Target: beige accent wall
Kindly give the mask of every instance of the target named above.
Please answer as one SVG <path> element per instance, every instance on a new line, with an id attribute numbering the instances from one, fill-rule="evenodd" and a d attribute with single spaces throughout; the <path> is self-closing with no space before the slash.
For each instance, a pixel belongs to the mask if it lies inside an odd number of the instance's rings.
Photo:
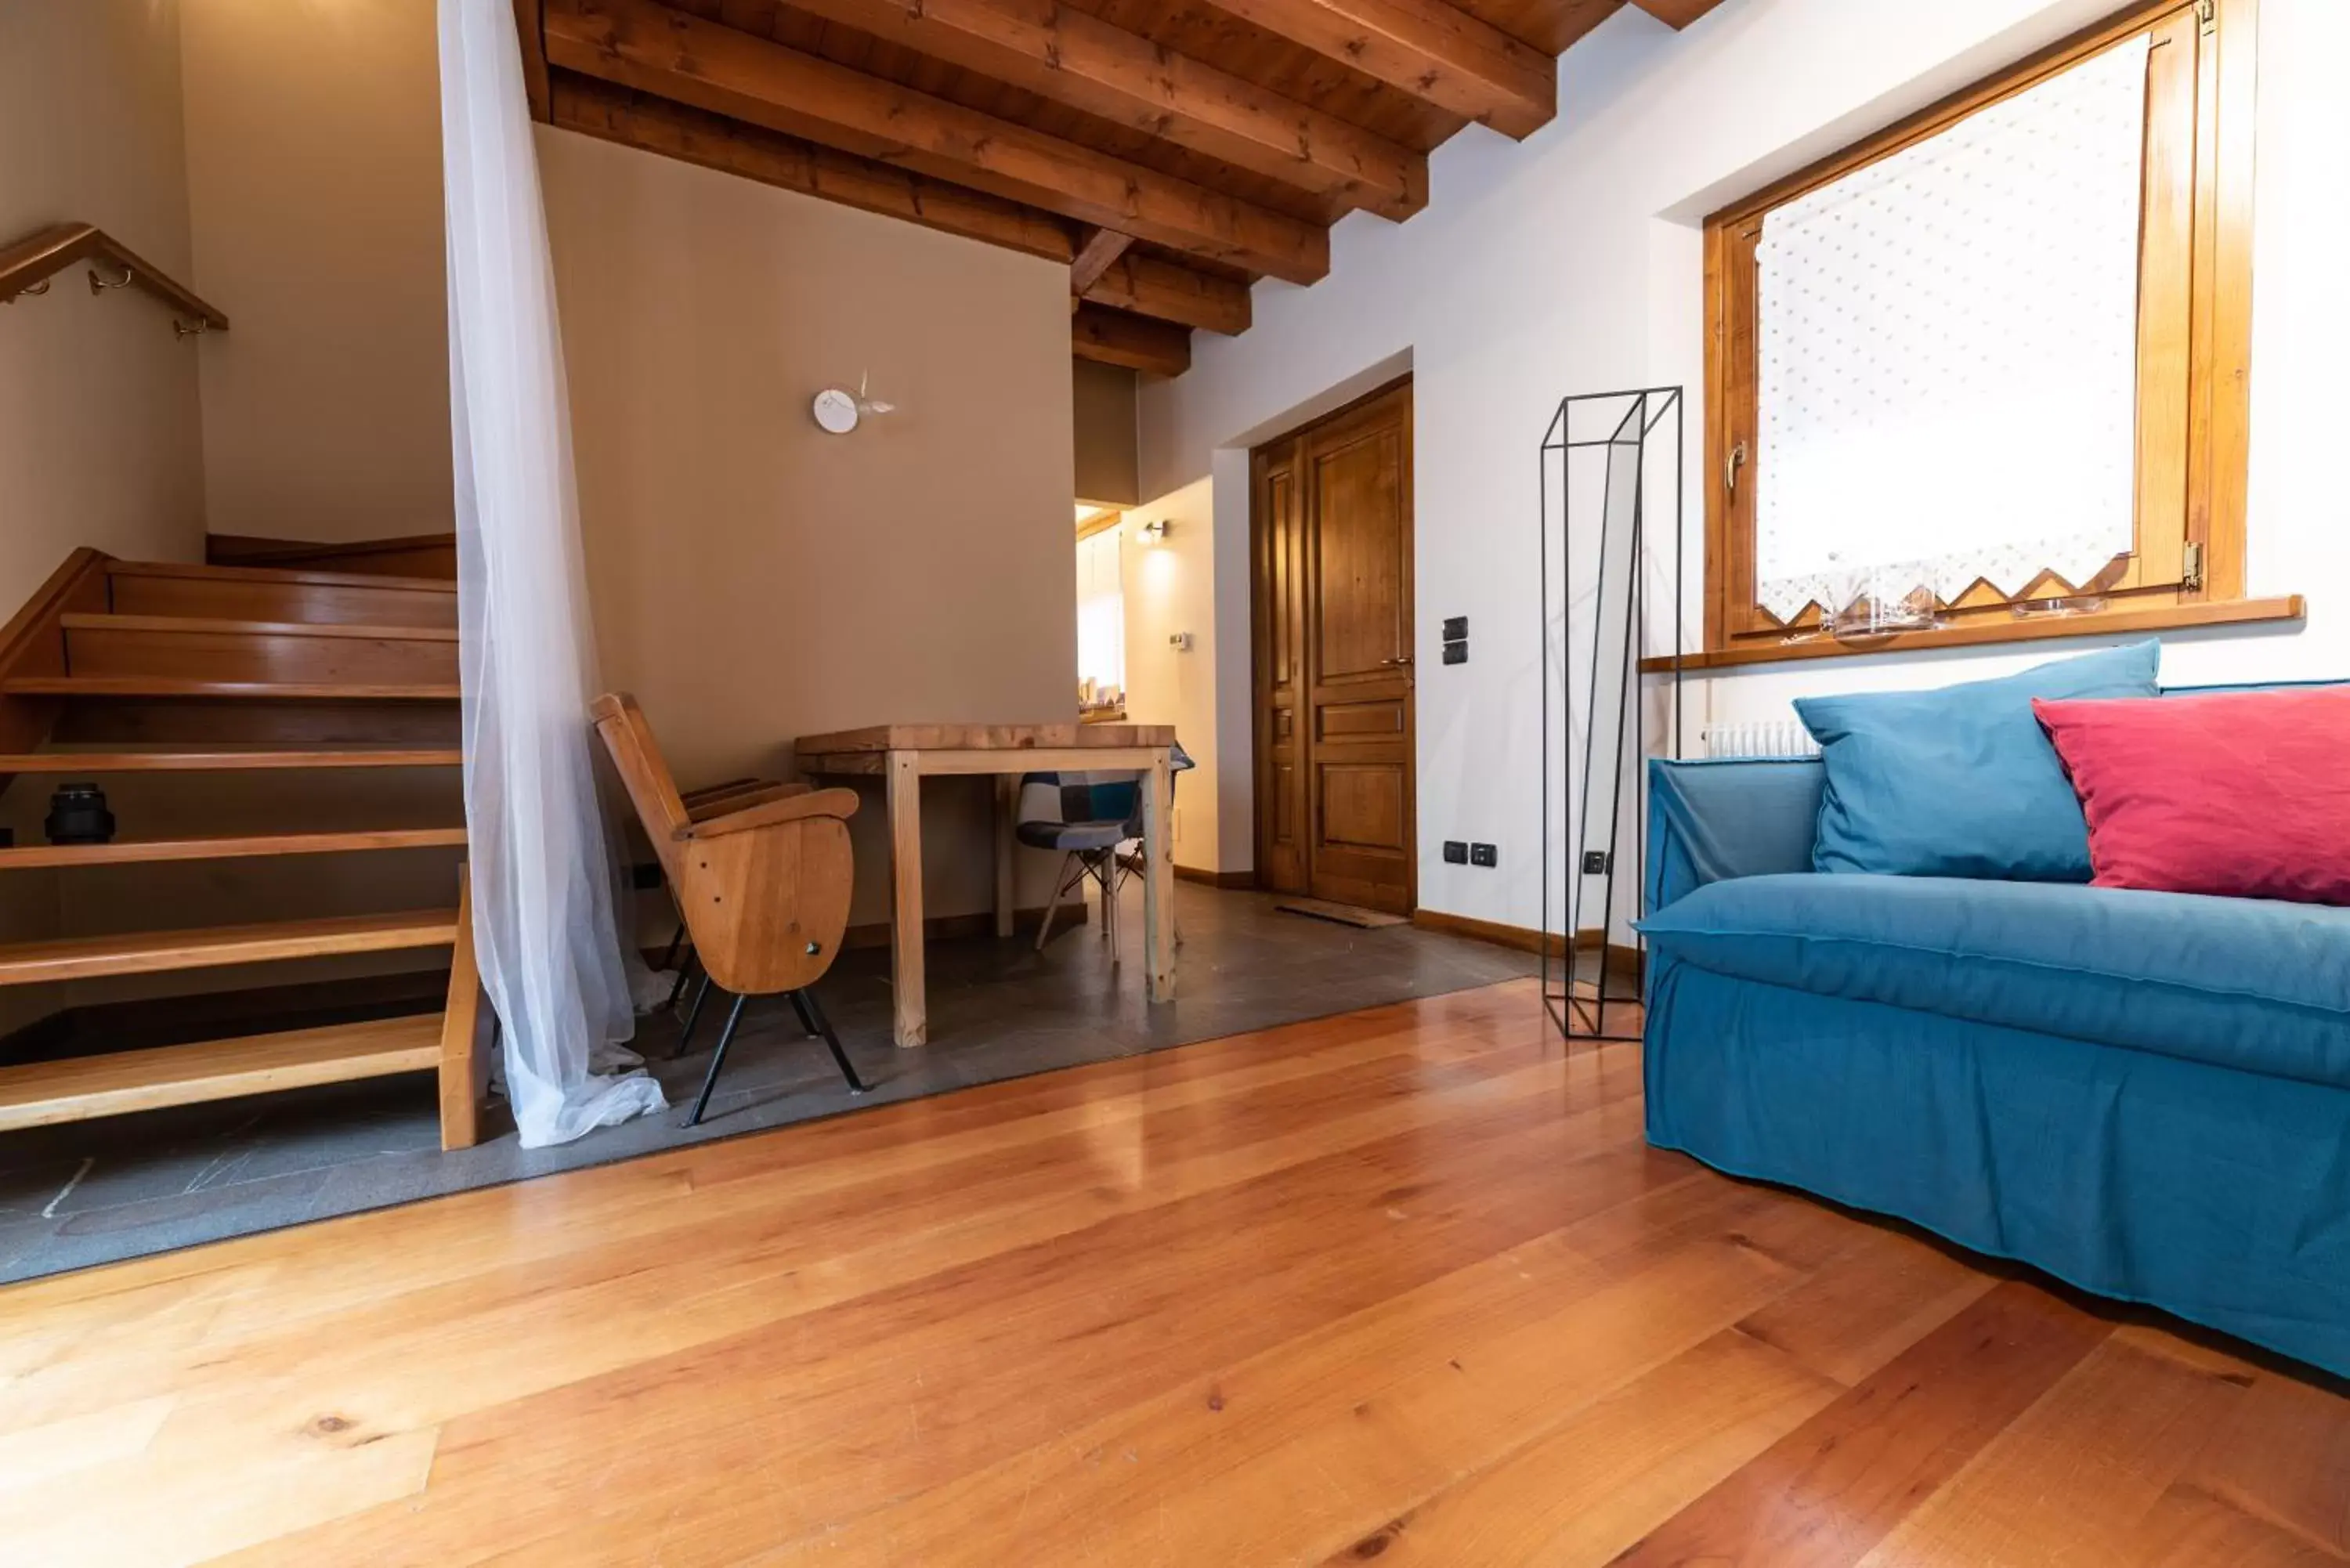
<path id="1" fill-rule="evenodd" d="M 198 286 L 233 318 L 233 333 L 205 347 L 203 386 L 204 465 L 210 526 L 217 532 L 337 541 L 444 531 L 452 526 L 435 8 L 431 0 L 193 0 L 182 16 L 187 170 Z"/>
<path id="2" fill-rule="evenodd" d="M 199 558 L 204 523 L 197 364 L 212 345 L 177 339 L 168 312 L 151 297 L 127 289 L 93 296 L 78 266 L 57 275 L 47 294 L 0 306 L 0 620 L 14 613 L 75 547 L 88 545 L 128 557 Z M 7 0 L 0 5 L 0 245 L 57 222 L 91 221 L 169 273 L 191 275 L 190 213 L 182 155 L 178 0 Z"/>
<path id="3" fill-rule="evenodd" d="M 605 684 L 636 692 L 686 787 L 743 774 L 784 774 L 795 735 L 883 722 L 1068 720 L 1075 717 L 1075 603 L 1069 553 L 1072 418 L 1065 269 L 1010 252 L 542 126 L 538 141 L 568 367 L 583 537 Z M 979 780 L 941 780 L 925 787 L 927 907 L 940 916 L 988 908 L 992 887 L 988 787 Z M 859 868 L 855 920 L 886 919 L 887 841 L 880 794 L 869 788 L 854 830 Z M 845 438 L 823 434 L 808 413 L 814 393 L 870 373 L 872 393 L 899 406 Z M 1042 903 L 1041 867 L 1029 865 L 1025 903 Z"/>
<path id="4" fill-rule="evenodd" d="M 1075 358 L 1071 359 L 1074 410 L 1076 499 L 1105 504 L 1129 505 L 1139 501 L 1137 377 L 1130 369 Z"/>

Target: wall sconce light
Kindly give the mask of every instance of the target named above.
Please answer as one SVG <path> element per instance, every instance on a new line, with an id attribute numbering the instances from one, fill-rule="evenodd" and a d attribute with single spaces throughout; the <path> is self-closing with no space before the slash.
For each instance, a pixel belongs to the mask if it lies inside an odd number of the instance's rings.
<path id="1" fill-rule="evenodd" d="M 1171 526 L 1168 520 L 1162 518 L 1149 521 L 1141 525 L 1140 534 L 1147 542 L 1153 545 L 1164 543 Z"/>

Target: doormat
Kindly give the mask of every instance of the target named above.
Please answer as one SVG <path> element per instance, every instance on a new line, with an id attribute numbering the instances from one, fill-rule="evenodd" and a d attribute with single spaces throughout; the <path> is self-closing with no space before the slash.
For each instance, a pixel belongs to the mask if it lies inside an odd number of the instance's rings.
<path id="1" fill-rule="evenodd" d="M 1381 929 L 1409 924 L 1409 918 L 1354 906 L 1312 898 L 1295 898 L 1276 901 L 1274 906 L 1276 911 L 1302 915 L 1367 929 Z"/>

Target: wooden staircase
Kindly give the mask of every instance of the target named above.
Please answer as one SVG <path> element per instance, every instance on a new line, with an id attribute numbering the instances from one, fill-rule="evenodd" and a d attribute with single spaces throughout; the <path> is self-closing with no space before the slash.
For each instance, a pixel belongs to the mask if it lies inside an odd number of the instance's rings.
<path id="1" fill-rule="evenodd" d="M 0 785 L 45 796 L 59 782 L 166 774 L 140 787 L 197 791 L 198 776 L 317 774 L 302 799 L 331 808 L 338 783 L 361 780 L 359 771 L 459 767 L 456 589 L 446 578 L 271 566 L 133 563 L 78 551 L 0 633 Z M 440 1014 L 297 1029 L 0 1066 L 0 1131 L 308 1085 L 428 1070 L 438 1073 L 443 1147 L 475 1143 L 485 1059 L 476 1046 L 479 993 L 457 854 L 465 839 L 460 825 L 255 828 L 142 836 L 126 815 L 113 843 L 76 846 L 25 841 L 0 849 L 0 899 L 12 873 L 43 871 L 67 877 L 110 866 L 160 879 L 167 864 L 438 851 L 450 857 L 447 904 L 432 909 L 265 919 L 210 927 L 172 922 L 173 897 L 158 882 L 151 927 L 0 943 L 0 990 L 360 955 L 447 950 L 452 956 L 446 1006 Z M 12 815 L 21 824 L 31 808 L 19 797 Z"/>

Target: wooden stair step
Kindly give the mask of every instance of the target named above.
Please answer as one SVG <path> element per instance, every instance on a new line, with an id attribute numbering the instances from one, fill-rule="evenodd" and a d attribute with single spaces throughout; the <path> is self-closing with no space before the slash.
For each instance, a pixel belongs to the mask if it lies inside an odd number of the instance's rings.
<path id="1" fill-rule="evenodd" d="M 194 616 L 109 613 L 70 613 L 59 617 L 59 623 L 67 631 L 193 633 L 227 636 L 272 636 L 381 639 L 454 643 L 460 639 L 455 628 L 335 622 L 289 622 Z"/>
<path id="2" fill-rule="evenodd" d="M 348 587 L 393 589 L 455 597 L 456 583 L 447 578 L 396 576 L 379 574 L 336 572 L 311 568 L 207 565 L 186 563 L 117 560 L 107 563 L 108 576 L 278 583 L 292 586 Z"/>
<path id="3" fill-rule="evenodd" d="M 0 870 L 237 858 L 415 848 L 463 846 L 467 831 L 461 827 L 289 833 L 76 845 L 33 845 L 0 849 Z"/>
<path id="4" fill-rule="evenodd" d="M 224 772 L 354 768 L 448 767 L 462 766 L 463 753 L 459 748 L 408 749 L 359 747 L 303 750 L 166 750 L 116 752 L 47 752 L 0 755 L 0 776 L 16 774 L 70 774 L 76 775 L 162 772 Z"/>
<path id="5" fill-rule="evenodd" d="M 436 1069 L 442 1055 L 442 1014 L 432 1013 L 0 1068 L 0 1132 L 315 1085 Z"/>
<path id="6" fill-rule="evenodd" d="M 190 617 L 286 623 L 455 628 L 459 611 L 454 584 L 447 579 L 299 569 L 116 562 L 108 564 L 102 605 L 78 604 L 79 610 L 107 609 L 116 614 Z"/>
<path id="7" fill-rule="evenodd" d="M 146 676 L 36 676 L 0 680 L 0 694 L 91 698 L 193 698 L 257 700 L 456 701 L 462 695 L 457 683 L 381 683 L 212 680 Z"/>
<path id="8" fill-rule="evenodd" d="M 73 613 L 58 618 L 65 643 L 65 675 L 88 677 L 350 684 L 453 683 L 458 678 L 459 634 L 453 627 L 407 627 L 351 621 L 313 622 L 183 615 Z"/>
<path id="9" fill-rule="evenodd" d="M 0 987 L 110 975 L 151 973 L 308 957 L 399 950 L 452 945 L 458 934 L 458 916 L 454 910 L 427 910 L 174 930 L 126 933 L 0 945 Z"/>

